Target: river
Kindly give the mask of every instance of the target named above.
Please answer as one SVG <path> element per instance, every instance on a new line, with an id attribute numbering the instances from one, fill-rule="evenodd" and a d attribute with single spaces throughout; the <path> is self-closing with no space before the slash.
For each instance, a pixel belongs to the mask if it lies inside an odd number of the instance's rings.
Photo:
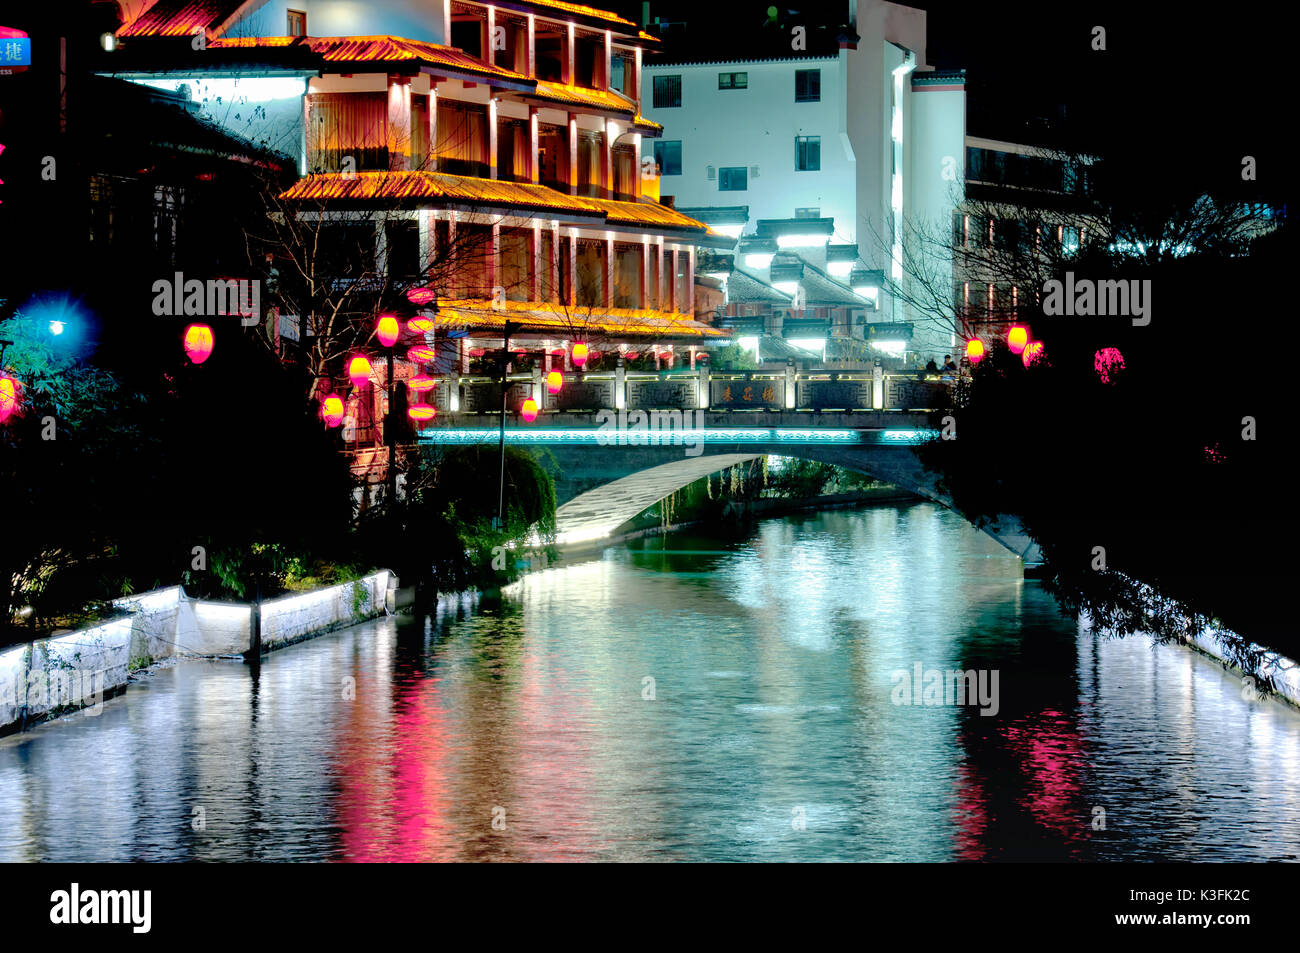
<path id="1" fill-rule="evenodd" d="M 923 502 L 766 520 L 739 541 L 682 532 L 620 546 L 527 577 L 502 599 L 451 603 L 434 619 L 386 618 L 271 653 L 256 674 L 239 662 L 190 660 L 158 668 L 92 717 L 72 715 L 0 741 L 0 861 L 865 860 L 1296 860 L 1300 855 L 1300 714 L 1274 701 L 1246 701 L 1239 680 L 1186 649 L 1082 635 L 1004 549 L 945 509 Z M 990 691 L 983 704 L 932 704 L 902 681 L 919 672 L 975 671 Z"/>

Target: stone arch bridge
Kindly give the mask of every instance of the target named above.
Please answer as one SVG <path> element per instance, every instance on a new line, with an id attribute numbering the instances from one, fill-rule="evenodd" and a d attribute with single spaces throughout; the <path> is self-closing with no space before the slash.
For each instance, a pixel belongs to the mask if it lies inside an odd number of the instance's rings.
<path id="1" fill-rule="evenodd" d="M 931 412 L 872 411 L 828 413 L 789 412 L 731 413 L 700 410 L 684 412 L 607 412 L 564 414 L 562 424 L 550 416 L 531 425 L 509 421 L 505 430 L 508 444 L 545 449 L 556 460 L 557 534 L 560 544 L 582 543 L 606 537 L 641 512 L 686 485 L 729 466 L 769 454 L 813 460 L 861 472 L 951 508 L 951 502 L 936 487 L 934 475 L 924 470 L 913 448 L 917 443 L 938 437 L 939 414 Z M 419 432 L 421 444 L 497 444 L 500 430 L 482 415 L 449 415 Z M 1038 547 L 1010 516 L 982 529 L 1022 559 L 1028 569 L 1042 563 Z"/>

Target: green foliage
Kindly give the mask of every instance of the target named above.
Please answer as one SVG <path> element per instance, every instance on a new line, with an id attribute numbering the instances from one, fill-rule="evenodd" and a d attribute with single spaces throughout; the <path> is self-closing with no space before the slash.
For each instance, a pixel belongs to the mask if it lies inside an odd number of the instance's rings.
<path id="1" fill-rule="evenodd" d="M 733 343 L 710 353 L 710 366 L 719 370 L 752 370 L 757 368 L 753 352 L 741 346 L 737 343 Z"/>

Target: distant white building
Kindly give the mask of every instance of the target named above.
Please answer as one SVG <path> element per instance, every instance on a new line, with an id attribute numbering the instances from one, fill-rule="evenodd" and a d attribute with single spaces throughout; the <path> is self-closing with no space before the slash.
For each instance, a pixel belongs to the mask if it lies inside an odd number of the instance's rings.
<path id="1" fill-rule="evenodd" d="M 841 38 L 838 51 L 811 53 L 794 50 L 780 59 L 693 58 L 691 62 L 646 62 L 643 95 L 644 114 L 665 128 L 661 139 L 643 141 L 643 157 L 658 161 L 661 194 L 700 220 L 741 238 L 734 264 L 771 283 L 769 254 L 788 248 L 875 304 L 868 321 L 919 322 L 910 350 L 951 352 L 952 334 L 938 335 L 883 291 L 872 296 L 870 272 L 882 272 L 889 281 L 905 282 L 902 244 L 907 233 L 918 227 L 948 229 L 963 194 L 965 143 L 965 72 L 938 72 L 925 64 L 925 12 L 882 0 L 850 3 L 851 34 Z M 748 221 L 738 225 L 730 211 L 748 205 Z M 936 262 L 930 267 L 951 269 L 951 262 Z"/>

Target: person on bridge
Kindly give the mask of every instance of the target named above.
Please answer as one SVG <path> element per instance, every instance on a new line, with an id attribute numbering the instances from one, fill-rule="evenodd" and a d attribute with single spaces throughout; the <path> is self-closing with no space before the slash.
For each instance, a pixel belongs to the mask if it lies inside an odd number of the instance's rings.
<path id="1" fill-rule="evenodd" d="M 942 373 L 947 374 L 955 374 L 958 369 L 956 364 L 952 359 L 951 355 L 945 355 L 945 362 L 942 368 Z"/>
<path id="2" fill-rule="evenodd" d="M 940 371 L 933 357 L 931 357 L 925 367 L 925 373 L 930 374 L 936 374 Z"/>

